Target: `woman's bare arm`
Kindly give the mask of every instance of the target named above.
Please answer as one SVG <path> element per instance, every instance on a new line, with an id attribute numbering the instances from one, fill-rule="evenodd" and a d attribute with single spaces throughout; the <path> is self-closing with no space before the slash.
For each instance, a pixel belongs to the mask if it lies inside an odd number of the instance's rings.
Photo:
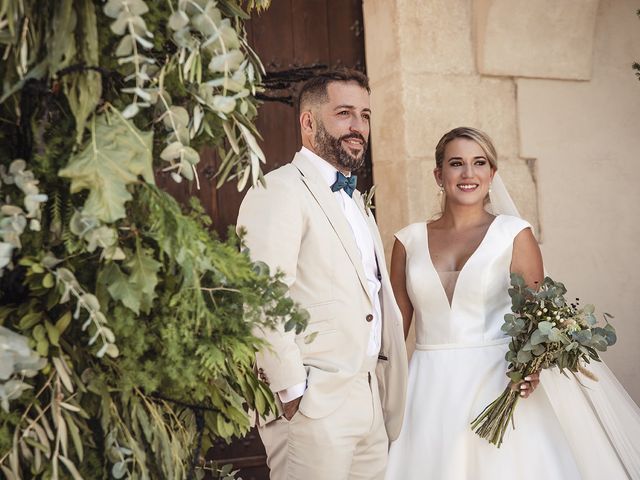
<path id="1" fill-rule="evenodd" d="M 541 283 L 544 277 L 544 272 L 542 256 L 539 246 L 530 228 L 521 231 L 516 237 L 514 242 L 511 266 L 511 272 L 520 274 L 523 278 L 527 286 L 533 289 L 537 289 Z"/>
<path id="2" fill-rule="evenodd" d="M 515 237 L 511 265 L 511 272 L 520 274 L 523 278 L 527 286 L 533 289 L 537 289 L 540 285 L 544 277 L 544 272 L 542 256 L 539 246 L 530 228 L 526 228 Z M 526 399 L 539 384 L 539 372 L 528 375 L 520 385 L 520 395 Z"/>

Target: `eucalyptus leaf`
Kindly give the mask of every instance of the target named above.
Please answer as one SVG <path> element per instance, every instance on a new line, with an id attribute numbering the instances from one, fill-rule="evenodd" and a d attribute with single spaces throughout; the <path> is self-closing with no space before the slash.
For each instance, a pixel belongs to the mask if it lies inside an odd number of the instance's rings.
<path id="1" fill-rule="evenodd" d="M 236 106 L 236 102 L 234 98 L 220 95 L 215 95 L 209 105 L 214 111 L 219 112 L 226 114 L 233 112 Z"/>
<path id="2" fill-rule="evenodd" d="M 125 462 L 123 461 L 119 461 L 113 465 L 111 471 L 111 475 L 116 479 L 120 479 L 124 477 L 128 472 L 127 466 Z"/>
<path id="3" fill-rule="evenodd" d="M 592 332 L 591 331 L 587 329 L 588 330 L 583 330 L 576 332 L 573 333 L 572 336 L 573 339 L 583 345 L 589 346 L 591 343 L 592 336 Z"/>
<path id="4" fill-rule="evenodd" d="M 542 355 L 546 352 L 546 348 L 545 344 L 540 344 L 533 346 L 532 351 L 533 355 L 537 356 L 541 356 Z"/>
<path id="5" fill-rule="evenodd" d="M 538 328 L 541 333 L 545 335 L 549 335 L 553 327 L 553 323 L 546 321 L 542 321 L 538 323 Z"/>
<path id="6" fill-rule="evenodd" d="M 140 109 L 139 105 L 136 103 L 130 103 L 122 112 L 122 114 L 125 119 L 129 119 L 134 117 L 139 113 Z"/>
<path id="7" fill-rule="evenodd" d="M 131 36 L 127 35 L 127 36 L 122 37 L 114 54 L 118 57 L 128 56 L 132 54 L 133 50 L 133 40 Z"/>
<path id="8" fill-rule="evenodd" d="M 175 30 L 179 30 L 185 27 L 189 22 L 189 16 L 182 10 L 175 10 L 169 18 L 168 24 L 171 29 Z"/>
<path id="9" fill-rule="evenodd" d="M 601 332 L 606 339 L 607 340 L 607 344 L 610 346 L 614 345 L 617 341 L 617 336 L 615 328 L 609 323 L 607 323 L 601 330 Z"/>
<path id="10" fill-rule="evenodd" d="M 199 31 L 203 36 L 207 37 L 215 34 L 217 30 L 217 26 L 222 20 L 221 12 L 216 8 L 211 5 L 204 11 L 201 9 L 195 10 L 203 13 L 199 13 L 191 18 L 191 21 L 195 29 Z"/>
<path id="11" fill-rule="evenodd" d="M 537 345 L 545 342 L 548 341 L 548 335 L 544 333 L 538 328 L 532 333 L 530 343 L 531 341 L 531 345 Z"/>
<path id="12" fill-rule="evenodd" d="M 179 158 L 184 146 L 180 141 L 174 141 L 165 147 L 161 153 L 160 156 L 162 159 L 168 161 L 174 159 Z"/>
<path id="13" fill-rule="evenodd" d="M 522 364 L 526 364 L 527 362 L 531 361 L 533 357 L 531 352 L 530 351 L 520 350 L 517 354 L 517 362 Z"/>
<path id="14" fill-rule="evenodd" d="M 225 53 L 213 57 L 208 65 L 208 69 L 212 72 L 225 72 L 234 71 L 239 68 L 240 65 L 244 59 L 243 53 L 239 50 L 232 50 Z"/>
<path id="15" fill-rule="evenodd" d="M 550 342 L 557 342 L 565 344 L 568 344 L 570 341 L 568 337 L 561 332 L 558 328 L 554 327 L 553 327 L 549 333 L 548 336 Z"/>
<path id="16" fill-rule="evenodd" d="M 163 120 L 164 124 L 166 128 L 173 128 L 184 127 L 188 125 L 189 121 L 189 115 L 187 111 L 184 107 L 178 106 L 171 106 L 168 111 Z"/>

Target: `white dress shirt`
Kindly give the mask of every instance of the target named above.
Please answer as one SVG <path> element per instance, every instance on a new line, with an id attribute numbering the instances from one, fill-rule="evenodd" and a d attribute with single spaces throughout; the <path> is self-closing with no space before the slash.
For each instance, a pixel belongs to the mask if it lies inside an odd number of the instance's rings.
<path id="1" fill-rule="evenodd" d="M 368 286 L 369 295 L 374 306 L 373 317 L 367 351 L 368 356 L 377 357 L 381 344 L 381 308 L 379 295 L 381 286 L 373 239 L 365 218 L 353 199 L 342 189 L 332 193 L 350 226 L 360 253 Z M 302 147 L 300 153 L 310 160 L 327 184 L 329 190 L 337 178 L 337 169 L 307 148 Z M 278 392 L 280 399 L 283 403 L 291 401 L 303 395 L 306 388 L 306 383 L 302 383 Z"/>

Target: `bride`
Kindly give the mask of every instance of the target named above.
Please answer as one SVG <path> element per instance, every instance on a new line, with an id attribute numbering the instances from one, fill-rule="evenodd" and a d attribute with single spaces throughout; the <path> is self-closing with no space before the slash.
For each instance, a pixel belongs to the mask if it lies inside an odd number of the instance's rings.
<path id="1" fill-rule="evenodd" d="M 598 383 L 580 377 L 580 383 L 562 376 L 554 370 L 543 371 L 538 389 L 536 374 L 519 386 L 526 401 L 519 403 L 514 416 L 516 428 L 508 430 L 500 450 L 472 432 L 469 424 L 506 386 L 508 338 L 500 330 L 505 312 L 510 312 L 511 302 L 508 292 L 510 272 L 519 273 L 531 287 L 542 281 L 544 274 L 541 254 L 530 225 L 520 218 L 497 173 L 497 156 L 491 140 L 481 131 L 465 127 L 454 129 L 443 136 L 436 148 L 435 176 L 444 197 L 444 211 L 436 221 L 411 224 L 397 233 L 391 261 L 391 282 L 403 316 L 405 338 L 415 312 L 416 328 L 416 348 L 410 363 L 406 410 L 401 435 L 391 446 L 386 478 L 392 480 L 541 479 L 640 479 L 640 411 L 604 365 L 593 367 L 600 379 Z"/>

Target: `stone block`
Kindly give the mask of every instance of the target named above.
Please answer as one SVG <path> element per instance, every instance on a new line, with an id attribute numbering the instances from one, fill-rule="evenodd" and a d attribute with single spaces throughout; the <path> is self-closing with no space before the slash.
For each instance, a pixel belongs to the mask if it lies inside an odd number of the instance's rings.
<path id="1" fill-rule="evenodd" d="M 404 100 L 406 107 L 406 140 L 408 154 L 414 157 L 427 156 L 433 157 L 436 144 L 443 134 L 453 128 L 460 126 L 468 126 L 478 128 L 486 132 L 493 140 L 500 156 L 518 157 L 518 136 L 516 118 L 516 104 L 515 83 L 510 79 L 489 78 L 477 76 L 438 75 L 422 74 L 420 75 L 407 75 L 405 87 Z"/>
<path id="2" fill-rule="evenodd" d="M 472 6 L 470 0 L 397 0 L 397 14 L 399 33 L 399 44 L 404 71 L 415 73 L 461 73 L 470 74 L 475 72 L 474 53 L 470 31 L 472 23 Z"/>
<path id="3" fill-rule="evenodd" d="M 476 63 L 480 74 L 502 76 L 589 80 L 592 69 L 592 53 L 599 0 L 473 0 Z"/>

